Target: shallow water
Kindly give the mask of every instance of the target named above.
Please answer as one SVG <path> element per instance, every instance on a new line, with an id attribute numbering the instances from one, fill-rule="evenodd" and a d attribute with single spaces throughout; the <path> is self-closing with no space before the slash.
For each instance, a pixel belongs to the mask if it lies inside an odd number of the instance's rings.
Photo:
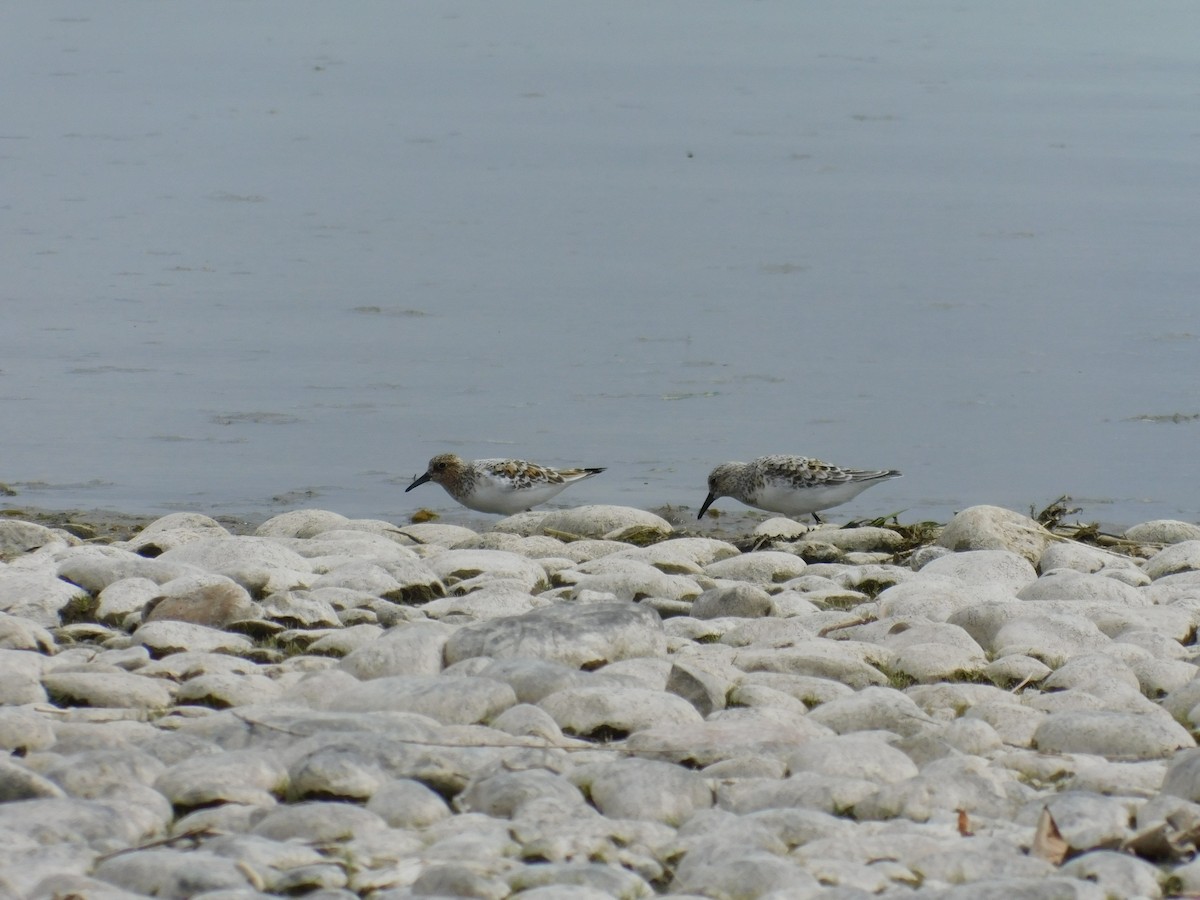
<path id="1" fill-rule="evenodd" d="M 610 467 L 561 501 L 699 506 L 713 464 L 777 451 L 810 454 L 847 466 L 900 468 L 906 477 L 868 491 L 836 514 L 937 518 L 982 501 L 1024 509 L 1069 492 L 1088 518 L 1113 523 L 1200 516 L 1194 449 L 1199 435 L 1195 86 L 1200 6 L 1168 1 L 1151 16 L 1125 3 L 865 4 L 804 7 L 789 3 L 428 3 L 82 4 L 54 1 L 5 8 L 0 65 L 8 91 L 0 144 L 3 282 L 0 286 L 0 480 L 19 491 L 9 504 L 235 512 L 316 505 L 354 516 L 405 518 L 418 506 L 451 507 L 440 488 L 402 489 L 436 451 Z"/>

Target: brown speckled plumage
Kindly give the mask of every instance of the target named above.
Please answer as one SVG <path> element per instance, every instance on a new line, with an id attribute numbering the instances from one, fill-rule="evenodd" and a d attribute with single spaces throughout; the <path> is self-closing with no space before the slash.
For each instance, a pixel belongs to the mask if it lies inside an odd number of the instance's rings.
<path id="1" fill-rule="evenodd" d="M 842 468 L 808 457 L 781 455 L 759 457 L 751 462 L 726 462 L 714 468 L 708 478 L 709 494 L 700 508 L 699 519 L 716 499 L 727 495 L 747 505 L 792 516 L 810 514 L 845 503 L 872 485 L 902 474 L 895 470 L 865 470 Z"/>
<path id="2" fill-rule="evenodd" d="M 518 459 L 486 459 L 466 461 L 451 452 L 432 457 L 425 473 L 410 484 L 406 492 L 429 481 L 439 484 L 460 504 L 477 511 L 509 514 L 522 511 L 545 502 L 573 483 L 603 472 L 604 468 L 580 468 L 558 469 Z"/>

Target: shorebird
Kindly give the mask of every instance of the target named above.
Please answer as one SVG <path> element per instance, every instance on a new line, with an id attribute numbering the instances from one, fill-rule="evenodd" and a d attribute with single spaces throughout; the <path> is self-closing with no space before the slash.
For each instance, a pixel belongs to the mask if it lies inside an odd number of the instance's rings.
<path id="1" fill-rule="evenodd" d="M 451 452 L 432 457 L 425 473 L 417 478 L 406 488 L 407 492 L 431 480 L 440 485 L 458 502 L 467 508 L 482 512 L 508 514 L 524 511 L 548 501 L 570 485 L 603 472 L 605 468 L 580 468 L 558 469 L 517 459 L 485 459 L 466 461 Z"/>
<path id="2" fill-rule="evenodd" d="M 713 502 L 720 497 L 730 496 L 749 506 L 794 517 L 810 514 L 819 522 L 818 511 L 843 504 L 873 485 L 902 474 L 895 470 L 864 470 L 840 468 L 809 457 L 783 455 L 772 455 L 758 458 L 750 462 L 726 462 L 714 468 L 708 478 L 709 492 L 696 518 L 701 518 Z"/>

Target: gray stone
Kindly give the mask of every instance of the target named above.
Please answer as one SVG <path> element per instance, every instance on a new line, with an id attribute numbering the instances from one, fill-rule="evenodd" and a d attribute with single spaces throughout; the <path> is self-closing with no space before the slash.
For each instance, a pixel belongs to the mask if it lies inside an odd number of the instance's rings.
<path id="1" fill-rule="evenodd" d="M 1200 570 L 1200 538 L 1173 544 L 1158 552 L 1145 563 L 1144 570 L 1151 579 L 1157 580 L 1169 575 Z"/>
<path id="2" fill-rule="evenodd" d="M 95 613 L 96 620 L 106 624 L 119 625 L 129 614 L 140 612 L 150 600 L 159 595 L 159 584 L 147 578 L 139 577 L 129 577 L 111 583 L 100 592 L 97 599 L 98 603 Z"/>
<path id="3" fill-rule="evenodd" d="M 802 717 L 807 711 L 805 703 L 788 693 L 765 685 L 742 681 L 733 687 L 727 698 L 730 707 L 752 709 L 775 710 L 783 710 Z"/>
<path id="4" fill-rule="evenodd" d="M 551 511 L 540 518 L 538 525 L 538 533 L 556 536 L 563 534 L 588 538 L 611 540 L 622 540 L 629 537 L 640 538 L 639 542 L 650 542 L 671 536 L 673 530 L 669 522 L 657 515 L 631 507 L 607 505 L 587 505 L 568 509 Z"/>
<path id="5" fill-rule="evenodd" d="M 733 544 L 713 538 L 703 537 L 675 537 L 652 545 L 618 551 L 619 555 L 648 563 L 668 574 L 701 574 L 705 565 L 721 560 L 737 556 L 741 553 Z"/>
<path id="6" fill-rule="evenodd" d="M 800 808 L 833 814 L 853 809 L 880 791 L 880 785 L 868 780 L 850 776 L 826 775 L 800 771 L 782 780 L 770 779 L 747 779 L 719 784 L 716 789 L 717 801 L 721 808 L 742 815 L 769 809 Z"/>
<path id="7" fill-rule="evenodd" d="M 752 584 L 739 583 L 710 589 L 702 593 L 693 601 L 691 615 L 700 620 L 725 617 L 754 618 L 770 615 L 772 608 L 771 598 L 764 589 Z"/>
<path id="8" fill-rule="evenodd" d="M 718 561 L 710 564 L 704 568 L 704 573 L 713 578 L 750 583 L 760 585 L 770 585 L 782 583 L 803 574 L 807 566 L 803 559 L 793 554 L 775 551 L 758 551 Z"/>
<path id="9" fill-rule="evenodd" d="M 43 768 L 41 773 L 71 796 L 90 799 L 99 799 L 109 796 L 118 796 L 134 784 L 151 786 L 166 768 L 164 763 L 147 752 L 132 748 L 101 749 L 72 753 Z"/>
<path id="10" fill-rule="evenodd" d="M 565 733 L 583 736 L 599 734 L 613 734 L 624 735 L 658 725 L 699 723 L 703 719 L 692 705 L 682 698 L 670 694 L 652 690 L 603 686 L 590 686 L 561 690 L 542 699 L 538 705 L 548 713 Z"/>
<path id="11" fill-rule="evenodd" d="M 523 657 L 562 663 L 571 667 L 592 669 L 616 660 L 644 656 L 659 656 L 665 651 L 666 643 L 659 616 L 651 610 L 623 603 L 590 603 L 578 605 L 548 607 L 510 618 L 482 622 L 462 627 L 447 641 L 445 657 L 450 664 L 475 656 L 486 656 L 499 659 Z"/>
<path id="12" fill-rule="evenodd" d="M 260 616 L 288 627 L 299 628 L 311 628 L 336 627 L 341 624 L 336 609 L 330 600 L 310 591 L 283 591 L 271 594 L 260 602 L 257 613 L 243 618 Z"/>
<path id="13" fill-rule="evenodd" d="M 177 807 L 191 808 L 218 803 L 237 803 L 261 806 L 274 806 L 276 797 L 284 795 L 288 784 L 288 772 L 273 753 L 254 750 L 238 750 L 186 759 L 169 767 L 156 779 L 153 786 Z"/>
<path id="14" fill-rule="evenodd" d="M 240 674 L 245 675 L 258 673 L 260 669 L 256 664 L 247 660 L 217 652 L 184 651 L 170 655 L 158 660 L 149 660 L 136 669 L 140 675 L 180 682 L 204 675 L 213 674 Z M 131 648 L 145 652 L 145 648 L 139 647 Z"/>
<path id="15" fill-rule="evenodd" d="M 36 870 L 32 872 L 26 867 L 21 875 L 33 877 L 33 883 L 25 885 L 24 896 L 56 898 L 87 898 L 87 900 L 142 900 L 145 895 L 127 891 L 113 884 L 83 875 L 67 871 L 66 861 L 60 866 L 55 866 L 55 871 L 43 878 Z M 11 886 L 4 877 L 0 875 L 0 891 Z M 62 847 L 58 851 L 68 854 L 72 848 Z M 84 860 L 79 860 L 80 868 L 84 866 Z M 47 858 L 43 854 L 42 861 Z"/>
<path id="16" fill-rule="evenodd" d="M 982 651 L 973 651 L 962 647 L 931 642 L 931 643 L 909 645 L 896 650 L 889 665 L 890 671 L 908 677 L 919 683 L 932 683 L 974 677 L 982 673 L 987 665 L 986 657 Z"/>
<path id="17" fill-rule="evenodd" d="M 714 711 L 725 708 L 728 695 L 738 677 L 738 671 L 728 664 L 713 664 L 703 660 L 691 659 L 685 660 L 677 659 L 672 665 L 665 687 L 668 692 L 679 696 L 691 703 L 703 717 Z"/>
<path id="18" fill-rule="evenodd" d="M 182 684 L 176 689 L 175 700 L 181 704 L 198 704 L 219 709 L 246 706 L 267 702 L 281 695 L 284 689 L 278 682 L 263 675 L 224 672 L 197 675 Z"/>
<path id="19" fill-rule="evenodd" d="M 507 884 L 501 877 L 478 870 L 478 863 L 471 865 L 455 862 L 441 862 L 426 867 L 412 884 L 411 891 L 414 896 L 483 898 L 481 900 L 501 900 L 511 894 Z"/>
<path id="20" fill-rule="evenodd" d="M 469 724 L 487 721 L 517 702 L 515 694 L 508 685 L 490 679 L 471 677 L 405 675 L 381 677 L 367 682 L 358 682 L 343 673 L 315 673 L 288 691 L 286 696 L 298 699 L 303 697 L 317 709 L 352 712 L 389 711 L 417 713 L 447 724 Z"/>
<path id="21" fill-rule="evenodd" d="M 42 679 L 42 684 L 48 695 L 52 697 L 58 705 L 67 706 L 107 707 L 137 709 L 159 709 L 169 706 L 172 701 L 172 691 L 163 681 L 120 671 L 110 672 L 82 671 L 78 672 L 47 672 Z"/>
<path id="22" fill-rule="evenodd" d="M 811 708 L 841 697 L 849 696 L 854 693 L 853 689 L 843 683 L 828 679 L 803 675 L 761 671 L 745 673 L 739 680 L 743 683 L 763 684 L 788 693 Z"/>
<path id="23" fill-rule="evenodd" d="M 1045 528 L 1026 516 L 1000 507 L 981 505 L 961 510 L 943 529 L 937 540 L 938 545 L 957 551 L 1005 550 L 1023 556 L 1031 565 L 1037 565 L 1043 552 L 1056 539 Z"/>
<path id="24" fill-rule="evenodd" d="M 365 560 L 347 562 L 315 579 L 311 585 L 313 591 L 337 588 L 360 592 L 402 603 L 420 603 L 445 595 L 446 589 L 440 578 L 420 560 L 394 560 L 383 564 Z"/>
<path id="25" fill-rule="evenodd" d="M 491 661 L 478 674 L 483 677 L 503 682 L 512 687 L 519 702 L 526 704 L 535 704 L 548 695 L 560 690 L 596 683 L 597 676 L 562 664 L 538 659 L 516 657 Z"/>
<path id="26" fill-rule="evenodd" d="M 517 584 L 505 581 L 497 581 L 478 588 L 465 595 L 447 597 L 425 603 L 420 609 L 421 614 L 435 620 L 447 618 L 453 621 L 460 621 L 465 617 L 474 620 L 501 618 L 520 614 L 548 605 L 548 601 L 540 597 L 535 597 Z"/>
<path id="27" fill-rule="evenodd" d="M 350 528 L 339 528 L 325 531 L 314 537 L 305 539 L 296 538 L 282 541 L 287 546 L 306 558 L 312 560 L 315 570 L 336 568 L 340 564 L 353 559 L 373 562 L 384 565 L 394 561 L 415 560 L 419 559 L 416 552 L 398 542 L 399 530 L 391 535 Z"/>
<path id="28" fill-rule="evenodd" d="M 0 707 L 9 707 L 43 703 L 47 701 L 48 697 L 41 683 L 41 677 L 37 672 L 13 668 L 7 668 L 0 664 Z M 3 739 L 0 737 L 0 748 L 3 748 Z"/>
<path id="29" fill-rule="evenodd" d="M 433 622 L 416 622 L 395 627 L 369 642 L 353 650 L 342 659 L 338 667 L 362 681 L 393 675 L 437 675 L 442 669 L 445 644 L 456 628 Z"/>
<path id="30" fill-rule="evenodd" d="M 238 621 L 261 617 L 260 607 L 253 601 L 245 588 L 223 575 L 207 574 L 174 579 L 161 586 L 142 622 L 167 620 L 185 622 L 220 629 Z"/>
<path id="31" fill-rule="evenodd" d="M 1149 600 L 1138 589 L 1103 575 L 1082 573 L 1071 569 L 1056 569 L 1048 572 L 1019 591 L 1017 595 L 1020 600 L 1030 602 L 1060 601 L 1069 603 L 1086 602 L 1116 606 L 1133 607 L 1150 606 Z"/>
<path id="32" fill-rule="evenodd" d="M 893 553 L 902 546 L 904 539 L 898 532 L 891 529 L 871 526 L 862 526 L 851 528 L 843 528 L 828 526 L 823 526 L 810 531 L 804 539 L 827 543 L 845 552 Z"/>
<path id="33" fill-rule="evenodd" d="M 244 653 L 253 649 L 253 643 L 245 637 L 200 625 L 176 621 L 165 620 L 143 624 L 132 635 L 133 641 L 146 647 L 152 655 L 159 656 L 185 651 Z"/>
<path id="34" fill-rule="evenodd" d="M 215 836 L 206 841 L 203 849 L 220 857 L 234 860 L 263 890 L 280 894 L 297 894 L 329 900 L 351 900 L 343 892 L 330 890 L 346 886 L 347 878 L 342 865 L 335 865 L 315 849 L 292 842 L 279 842 L 256 836 L 241 833 Z"/>
<path id="35" fill-rule="evenodd" d="M 1098 884 L 1110 896 L 1131 898 L 1136 897 L 1155 898 L 1163 896 L 1159 881 L 1160 873 L 1154 866 L 1127 853 L 1108 850 L 1098 850 L 1089 852 L 1068 861 L 1059 869 L 1063 875 Z"/>
<path id="36" fill-rule="evenodd" d="M 1161 791 L 1168 795 L 1182 798 L 1191 802 L 1200 802 L 1200 750 L 1186 749 L 1176 754 L 1170 758 Z"/>
<path id="37" fill-rule="evenodd" d="M 892 746 L 879 733 L 863 732 L 810 741 L 785 757 L 788 770 L 793 773 L 802 772 L 859 778 L 881 784 L 898 782 L 917 776 L 918 768 L 906 754 Z"/>
<path id="38" fill-rule="evenodd" d="M 593 804 L 608 818 L 648 820 L 676 826 L 696 811 L 712 805 L 712 792 L 703 778 L 677 766 L 649 760 L 630 759 L 613 763 L 599 764 L 573 770 L 570 777 L 590 798 Z"/>
<path id="39" fill-rule="evenodd" d="M 408 524 L 398 528 L 398 539 L 406 545 L 414 545 L 418 547 L 429 546 L 448 548 L 464 545 L 477 541 L 479 536 L 476 532 L 466 527 L 438 522 Z"/>
<path id="40" fill-rule="evenodd" d="M 794 540 L 816 530 L 805 524 L 786 517 L 778 516 L 767 519 L 755 526 L 753 533 L 756 536 L 768 537 L 783 540 Z"/>
<path id="41" fill-rule="evenodd" d="M 501 713 L 491 721 L 490 727 L 515 736 L 530 736 L 539 738 L 554 744 L 565 743 L 561 730 L 550 715 L 538 707 L 527 704 L 518 704 Z"/>
<path id="42" fill-rule="evenodd" d="M 671 884 L 671 889 L 675 896 L 694 894 L 703 891 L 705 896 L 732 897 L 792 898 L 799 900 L 824 896 L 824 889 L 815 877 L 788 859 L 763 851 L 739 853 L 735 858 L 715 860 L 698 855 L 689 865 L 690 856 L 684 860 Z"/>
<path id="43" fill-rule="evenodd" d="M 866 687 L 852 695 L 833 700 L 814 709 L 809 715 L 812 720 L 828 727 L 840 734 L 859 731 L 878 730 L 888 730 L 901 735 L 913 734 L 933 722 L 912 699 L 895 689 L 882 687 Z"/>
<path id="44" fill-rule="evenodd" d="M 181 545 L 165 552 L 157 558 L 161 562 L 194 565 L 212 573 L 224 575 L 256 594 L 307 587 L 314 578 L 311 566 L 307 560 L 270 538 L 247 536 L 234 536 L 223 538 L 207 538 Z"/>
<path id="45" fill-rule="evenodd" d="M 574 599 L 605 595 L 628 602 L 638 602 L 648 598 L 672 600 L 686 600 L 698 596 L 701 590 L 694 578 L 680 575 L 667 574 L 650 563 L 618 554 L 611 554 L 556 574 L 558 579 L 571 587 L 570 597 Z"/>
<path id="46" fill-rule="evenodd" d="M 300 509 L 286 512 L 270 518 L 257 527 L 255 534 L 261 537 L 309 538 L 330 530 L 343 528 L 351 524 L 349 519 L 343 515 L 331 511 L 315 509 Z"/>
<path id="47" fill-rule="evenodd" d="M 60 798 L 66 796 L 65 792 L 52 780 L 32 770 L 17 760 L 0 758 L 0 804 L 40 798 Z"/>
<path id="48" fill-rule="evenodd" d="M 462 542 L 454 544 L 454 549 L 476 549 L 499 550 L 516 554 L 530 559 L 543 560 L 550 558 L 563 558 L 566 545 L 563 541 L 544 535 L 525 536 L 497 531 L 489 531 Z"/>
<path id="49" fill-rule="evenodd" d="M 855 689 L 886 684 L 889 679 L 879 669 L 864 661 L 860 655 L 843 643 L 816 639 L 796 642 L 791 646 L 779 649 L 748 647 L 739 651 L 734 658 L 734 664 L 746 672 L 766 671 L 826 678 L 841 682 Z"/>
<path id="50" fill-rule="evenodd" d="M 596 673 L 598 678 L 596 683 L 607 683 L 629 688 L 642 688 L 657 692 L 664 692 L 671 668 L 670 659 L 650 657 L 638 657 L 629 659 L 616 661 L 605 666 Z"/>
<path id="51" fill-rule="evenodd" d="M 1038 749 L 1047 752 L 1074 753 L 1092 753 L 1111 759 L 1153 759 L 1169 757 L 1179 750 L 1195 747 L 1195 741 L 1187 731 L 1165 714 L 1161 715 L 1079 710 L 1050 714 L 1036 729 L 1033 742 Z"/>
<path id="52" fill-rule="evenodd" d="M 1105 797 L 1074 791 L 1064 791 L 1045 798 L 1039 798 L 1026 809 L 1021 818 L 1028 824 L 1035 824 L 1043 809 L 1051 815 L 1060 835 L 1072 850 L 1116 849 L 1131 835 L 1131 816 L 1129 806 L 1120 798 Z"/>
<path id="53" fill-rule="evenodd" d="M 156 835 L 165 824 L 156 813 L 148 811 L 139 814 L 129 805 L 110 799 L 99 801 L 70 798 L 45 798 L 16 801 L 0 804 L 0 833 L 35 835 L 42 845 L 71 844 L 78 853 L 81 846 L 103 853 L 126 849 Z"/>
<path id="54" fill-rule="evenodd" d="M 0 613 L 0 650 L 21 650 L 45 652 L 55 652 L 56 642 L 52 634 L 43 627 L 23 618 Z"/>
<path id="55" fill-rule="evenodd" d="M 1200 525 L 1174 520 L 1155 520 L 1135 525 L 1126 530 L 1124 537 L 1131 541 L 1150 544 L 1175 544 L 1191 540 L 1200 540 Z"/>
<path id="56" fill-rule="evenodd" d="M 390 775 L 383 762 L 365 754 L 339 746 L 321 747 L 289 764 L 289 800 L 315 799 L 326 800 L 335 798 L 356 801 L 366 801 L 390 781 Z"/>
<path id="57" fill-rule="evenodd" d="M 390 781 L 373 792 L 365 807 L 369 811 L 379 816 L 392 828 L 411 830 L 423 829 L 450 816 L 452 812 L 441 796 L 420 782 L 412 779 L 403 778 Z"/>
<path id="58" fill-rule="evenodd" d="M 1090 882 L 1068 877 L 1002 877 L 984 879 L 952 888 L 942 893 L 937 900 L 1111 900 L 1111 896 L 1100 887 Z"/>
<path id="59" fill-rule="evenodd" d="M 1004 549 L 974 549 L 939 558 L 928 563 L 921 571 L 922 576 L 939 578 L 967 585 L 1003 586 L 1014 593 L 1037 580 L 1037 574 L 1033 564 L 1019 553 Z"/>
<path id="60" fill-rule="evenodd" d="M 370 646 L 384 634 L 384 629 L 377 625 L 367 623 L 322 631 L 312 631 L 312 635 L 322 635 L 308 645 L 308 651 L 312 653 L 344 657 L 360 649 Z M 308 633 L 284 632 L 280 637 L 299 637 Z"/>
<path id="61" fill-rule="evenodd" d="M 1174 690 L 1159 703 L 1175 719 L 1181 721 L 1187 720 L 1191 711 L 1200 705 L 1200 679 L 1194 678 L 1189 682 Z"/>
<path id="62" fill-rule="evenodd" d="M 79 540 L 65 531 L 50 528 L 34 523 L 5 518 L 0 520 L 0 562 L 18 558 L 42 547 L 55 544 L 78 544 Z"/>
<path id="63" fill-rule="evenodd" d="M 98 878 L 141 895 L 182 900 L 210 892 L 250 889 L 253 884 L 244 870 L 234 860 L 221 858 L 203 850 L 186 851 L 166 848 L 133 851 L 110 857 L 99 862 L 94 873 Z"/>
<path id="64" fill-rule="evenodd" d="M 36 712 L 32 709 L 13 706 L 0 706 L 0 750 L 19 755 L 26 755 L 30 752 L 49 749 L 56 741 L 56 736 L 46 717 Z M 0 652 L 0 660 L 4 656 Z"/>
<path id="65" fill-rule="evenodd" d="M 913 862 L 913 872 L 926 883 L 933 881 L 957 885 L 965 885 L 1002 877 L 1016 877 L 1028 879 L 1048 878 L 1054 874 L 1056 868 L 1048 862 L 1033 856 L 1026 856 L 1007 847 L 992 845 L 964 847 L 925 854 Z M 1026 896 L 1014 894 L 1014 898 Z"/>
<path id="66" fill-rule="evenodd" d="M 843 589 L 855 590 L 874 597 L 891 586 L 916 579 L 916 574 L 907 568 L 895 565 L 857 563 L 845 567 L 833 575 L 832 580 Z"/>
<path id="67" fill-rule="evenodd" d="M 548 579 L 544 568 L 536 562 L 514 553 L 495 550 L 450 550 L 428 557 L 423 564 L 453 593 L 465 594 L 488 582 L 503 581 L 517 585 L 526 592 L 537 592 L 548 587 Z"/>
<path id="68" fill-rule="evenodd" d="M 711 718 L 699 724 L 655 726 L 632 734 L 626 742 L 627 749 L 641 757 L 687 764 L 696 767 L 708 766 L 720 761 L 744 756 L 750 753 L 783 759 L 799 745 L 811 740 L 834 736 L 834 732 L 827 727 L 803 717 L 783 724 L 748 710 L 751 714 L 717 720 Z"/>
<path id="69" fill-rule="evenodd" d="M 1105 760 L 1093 760 L 1085 758 L 1086 762 L 1081 762 L 1075 773 L 1064 785 L 1064 789 L 1102 795 L 1151 798 L 1159 794 L 1162 789 L 1168 768 L 1167 761 L 1110 762 Z"/>
<path id="70" fill-rule="evenodd" d="M 1036 612 L 1011 619 L 998 629 L 990 646 L 984 644 L 984 649 L 998 657 L 1020 654 L 1041 660 L 1053 668 L 1061 665 L 1075 655 L 1105 647 L 1111 642 L 1094 624 L 1081 616 L 1043 613 Z"/>
<path id="71" fill-rule="evenodd" d="M 577 787 L 561 775 L 542 769 L 533 769 L 523 771 L 489 774 L 474 780 L 455 799 L 455 808 L 462 812 L 480 812 L 495 818 L 515 818 L 524 804 L 534 801 L 551 802 L 567 810 L 585 805 L 585 799 Z"/>
<path id="72" fill-rule="evenodd" d="M 182 512 L 170 514 L 152 522 L 128 541 L 118 545 L 141 555 L 155 557 L 172 548 L 197 540 L 209 538 L 227 537 L 231 535 L 220 523 L 203 514 Z"/>
<path id="73" fill-rule="evenodd" d="M 255 825 L 251 834 L 279 841 L 297 840 L 309 844 L 345 842 L 363 836 L 369 836 L 387 829 L 387 823 L 375 813 L 363 808 L 344 803 L 332 802 L 307 802 L 274 809 Z"/>
<path id="74" fill-rule="evenodd" d="M 508 884 L 522 900 L 610 900 L 615 897 L 630 900 L 649 900 L 656 895 L 653 888 L 634 872 L 619 865 L 584 862 L 552 862 L 525 866 L 507 876 Z"/>
<path id="75" fill-rule="evenodd" d="M 1129 662 L 1129 666 L 1137 679 L 1142 693 L 1150 699 L 1157 700 L 1181 688 L 1192 681 L 1200 670 L 1192 663 L 1167 657 L 1164 651 L 1163 654 Z"/>
<path id="76" fill-rule="evenodd" d="M 878 613 L 881 618 L 891 618 L 907 616 L 921 616 L 933 621 L 945 621 L 953 613 L 978 602 L 978 594 L 971 587 L 946 579 L 930 578 L 895 584 L 882 592 L 877 596 Z"/>
<path id="77" fill-rule="evenodd" d="M 55 577 L 51 572 L 28 572 L 16 570 L 12 567 L 0 567 L 0 612 L 13 616 L 44 627 L 53 627 L 60 624 L 60 618 L 66 609 L 73 604 L 91 604 L 91 597 L 88 592 L 75 585 Z"/>
<path id="78" fill-rule="evenodd" d="M 98 547 L 84 546 L 59 557 L 58 572 L 59 577 L 78 585 L 92 594 L 97 594 L 114 582 L 130 578 L 145 578 L 160 585 L 177 578 L 204 573 L 202 567 L 187 563 L 164 560 L 160 557 L 151 559 L 114 547 Z"/>
<path id="79" fill-rule="evenodd" d="M 875 794 L 855 807 L 856 816 L 867 819 L 883 819 L 902 818 L 920 822 L 960 810 L 989 819 L 1010 819 L 1035 796 L 1034 791 L 1020 782 L 1012 772 L 988 765 L 985 759 L 969 756 L 949 756 L 926 764 L 919 775 L 905 781 L 884 786 Z"/>
<path id="80" fill-rule="evenodd" d="M 1087 574 L 1118 569 L 1137 570 L 1137 564 L 1130 558 L 1095 547 L 1072 541 L 1063 541 L 1049 545 L 1039 561 L 1039 568 L 1043 574 L 1056 569 L 1066 568 Z"/>

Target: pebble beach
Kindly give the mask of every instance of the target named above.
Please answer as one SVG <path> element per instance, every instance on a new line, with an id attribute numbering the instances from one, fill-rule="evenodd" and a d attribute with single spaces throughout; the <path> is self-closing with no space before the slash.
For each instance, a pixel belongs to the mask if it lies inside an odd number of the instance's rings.
<path id="1" fill-rule="evenodd" d="M 0 856 L 0 898 L 347 898 L 457 897 L 544 900 L 669 897 L 867 900 L 1159 898 L 1200 894 L 1200 758 L 1194 736 L 1200 724 L 1200 526 L 1172 519 L 1144 522 L 1116 535 L 1048 527 L 1014 510 L 975 505 L 939 527 L 813 525 L 757 516 L 737 530 L 622 506 L 579 506 L 460 525 L 351 519 L 330 510 L 296 510 L 259 522 L 220 521 L 198 513 L 173 513 L 154 520 L 36 521 L 12 509 L 0 520 Z"/>

